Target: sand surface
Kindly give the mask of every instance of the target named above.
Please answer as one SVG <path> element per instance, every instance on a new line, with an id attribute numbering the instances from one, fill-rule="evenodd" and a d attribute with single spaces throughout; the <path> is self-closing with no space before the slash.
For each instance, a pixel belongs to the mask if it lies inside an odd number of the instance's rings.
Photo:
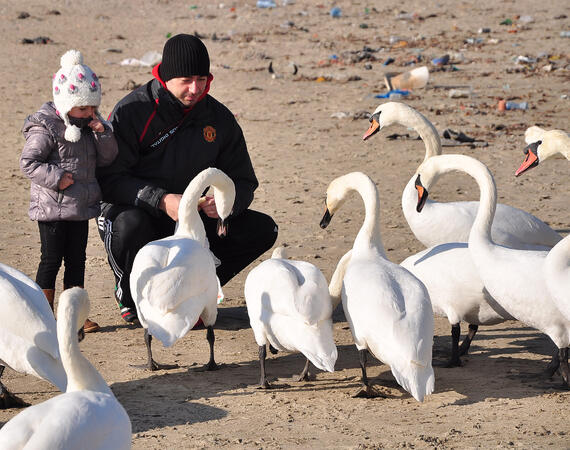
<path id="1" fill-rule="evenodd" d="M 279 244 L 287 245 L 291 257 L 315 263 L 329 279 L 339 258 L 350 248 L 364 217 L 360 199 L 348 202 L 325 231 L 319 228 L 326 188 L 333 178 L 351 171 L 364 171 L 378 184 L 381 200 L 382 238 L 390 260 L 397 262 L 423 249 L 410 230 L 401 211 L 401 191 L 423 158 L 424 148 L 413 132 L 402 127 L 388 128 L 364 143 L 361 138 L 368 126 L 368 116 L 383 99 L 373 97 L 386 92 L 382 75 L 413 68 L 405 64 L 418 58 L 431 69 L 429 83 L 403 100 L 429 118 L 440 132 L 446 129 L 458 130 L 489 145 L 444 147 L 444 152 L 471 155 L 488 165 L 495 177 L 500 201 L 532 212 L 565 236 L 570 229 L 567 195 L 570 190 L 569 165 L 564 159 L 551 160 L 518 179 L 513 175 L 522 160 L 524 130 L 531 125 L 568 130 L 570 41 L 559 33 L 570 29 L 568 2 L 494 1 L 311 2 L 300 1 L 270 9 L 257 9 L 253 0 L 220 3 L 205 1 L 66 1 L 0 2 L 3 94 L 0 186 L 3 208 L 0 217 L 0 259 L 34 278 L 39 258 L 39 234 L 27 215 L 29 184 L 17 164 L 24 141 L 20 131 L 25 117 L 50 98 L 51 76 L 59 67 L 59 57 L 69 48 L 78 48 L 102 81 L 104 94 L 101 110 L 105 116 L 130 87 L 150 80 L 150 67 L 122 66 L 121 61 L 160 51 L 168 34 L 199 32 L 209 49 L 214 77 L 211 93 L 234 111 L 246 137 L 260 184 L 252 207 L 272 215 L 280 226 Z M 387 398 L 370 399 L 352 398 L 360 383 L 359 358 L 341 309 L 335 312 L 334 331 L 339 353 L 335 373 L 318 372 L 312 382 L 295 382 L 290 377 L 301 370 L 305 359 L 299 354 L 270 355 L 267 365 L 269 375 L 280 388 L 267 391 L 256 389 L 259 378 L 258 350 L 248 320 L 243 293 L 244 280 L 251 266 L 227 285 L 216 328 L 216 359 L 226 367 L 214 372 L 195 371 L 209 359 L 204 330 L 191 331 L 172 348 L 153 345 L 157 360 L 181 365 L 179 369 L 152 373 L 132 367 L 147 361 L 142 330 L 123 324 L 113 298 L 113 278 L 93 220 L 88 247 L 86 284 L 92 303 L 91 317 L 103 327 L 80 344 L 83 352 L 102 374 L 131 417 L 134 449 L 239 447 L 254 448 L 471 448 L 475 447 L 570 448 L 569 392 L 561 389 L 561 378 L 546 379 L 541 376 L 554 347 L 545 335 L 515 320 L 480 328 L 462 368 L 435 368 L 436 390 L 420 404 L 396 384 L 388 366 L 372 359 L 368 374 Z M 3 383 L 29 403 L 37 404 L 59 394 L 50 383 L 6 369 Z M 440 180 L 433 198 L 441 200 L 478 200 L 479 190 L 471 178 L 455 173 Z M 451 341 L 448 319 L 435 319 L 434 361 L 446 361 Z M 496 111 L 500 99 L 529 102 L 528 111 Z M 436 68 L 429 61 L 448 53 L 454 64 Z M 449 98 L 450 87 L 472 90 L 469 98 Z M 49 44 L 22 44 L 23 38 L 49 37 Z M 0 411 L 2 424 L 18 413 L 17 409 Z M 417 13 L 413 20 L 398 20 L 398 13 Z M 408 45 L 391 44 L 393 35 L 403 38 Z M 337 19 L 328 13 L 334 5 L 342 9 Z M 529 57 L 531 62 L 515 62 L 518 56 Z M 394 132 L 410 138 L 388 139 Z M 387 67 L 381 64 L 390 57 L 396 61 Z M 272 61 L 275 77 L 266 70 Z M 514 25 L 499 25 L 508 18 Z M 491 33 L 477 33 L 486 26 Z"/>

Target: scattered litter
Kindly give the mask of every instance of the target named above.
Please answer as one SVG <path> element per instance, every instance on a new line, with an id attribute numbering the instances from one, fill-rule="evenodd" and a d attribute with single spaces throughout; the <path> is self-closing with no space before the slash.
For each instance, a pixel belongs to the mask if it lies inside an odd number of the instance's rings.
<path id="1" fill-rule="evenodd" d="M 394 58 L 390 57 L 388 58 L 384 61 L 382 65 L 385 66 L 386 66 L 394 62 L 395 60 Z"/>
<path id="2" fill-rule="evenodd" d="M 410 92 L 408 90 L 404 90 L 394 89 L 395 90 L 390 90 L 389 92 L 382 94 L 378 94 L 373 97 L 376 98 L 385 98 L 394 99 L 401 98 L 401 97 L 409 95 Z"/>
<path id="3" fill-rule="evenodd" d="M 256 6 L 259 8 L 275 8 L 276 6 L 276 4 L 274 0 L 258 0 Z"/>
<path id="4" fill-rule="evenodd" d="M 502 25 L 511 25 L 513 24 L 512 20 L 508 18 L 509 19 L 505 19 L 498 24 Z"/>
<path id="5" fill-rule="evenodd" d="M 115 53 L 119 54 L 123 52 L 122 51 L 121 49 L 113 48 L 106 48 L 101 50 L 99 50 L 103 53 Z"/>
<path id="6" fill-rule="evenodd" d="M 468 98 L 472 96 L 472 89 L 451 89 L 448 94 L 449 98 Z"/>
<path id="7" fill-rule="evenodd" d="M 487 27 L 483 27 L 485 28 L 479 28 L 478 31 L 479 34 L 488 33 L 492 32 L 491 31 L 491 29 Z"/>
<path id="8" fill-rule="evenodd" d="M 330 11 L 330 16 L 334 18 L 336 18 L 341 17 L 342 13 L 341 8 L 339 7 L 333 7 Z"/>
<path id="9" fill-rule="evenodd" d="M 27 12 L 20 12 L 17 18 L 20 19 L 25 19 L 30 17 L 30 14 Z"/>
<path id="10" fill-rule="evenodd" d="M 517 102 L 501 100 L 498 103 L 497 109 L 500 111 L 511 110 L 527 110 L 528 108 L 528 103 L 526 102 Z"/>
<path id="11" fill-rule="evenodd" d="M 473 138 L 460 131 L 458 132 L 451 129 L 445 129 L 442 134 L 443 139 L 442 142 L 442 146 L 457 146 L 466 145 L 472 148 L 477 147 L 487 147 L 488 143 L 483 140 Z"/>
<path id="12" fill-rule="evenodd" d="M 41 36 L 31 39 L 27 38 L 23 38 L 21 42 L 23 44 L 44 44 L 53 43 L 53 41 L 48 37 Z"/>
<path id="13" fill-rule="evenodd" d="M 396 15 L 396 19 L 399 20 L 412 21 L 419 18 L 419 14 L 414 12 L 410 13 L 400 13 Z"/>
<path id="14" fill-rule="evenodd" d="M 450 56 L 448 54 L 444 55 L 444 56 L 432 59 L 431 62 L 434 66 L 442 66 L 448 64 L 450 60 Z"/>
<path id="15" fill-rule="evenodd" d="M 388 90 L 391 91 L 395 89 L 411 90 L 425 87 L 429 78 L 429 71 L 426 65 L 403 73 L 387 73 L 384 77 L 385 84 Z"/>
<path id="16" fill-rule="evenodd" d="M 560 37 L 568 37 L 566 38 L 570 37 L 570 31 L 561 31 L 560 33 Z"/>
<path id="17" fill-rule="evenodd" d="M 162 57 L 161 53 L 154 51 L 149 51 L 142 56 L 141 59 L 131 58 L 127 58 L 121 61 L 119 65 L 126 66 L 133 66 L 148 67 L 153 66 L 157 64 L 161 61 Z"/>

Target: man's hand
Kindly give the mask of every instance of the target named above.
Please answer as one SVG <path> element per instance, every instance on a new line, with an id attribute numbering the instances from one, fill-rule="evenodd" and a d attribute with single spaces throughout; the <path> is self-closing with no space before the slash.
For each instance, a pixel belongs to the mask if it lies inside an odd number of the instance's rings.
<path id="1" fill-rule="evenodd" d="M 163 196 L 159 203 L 159 208 L 175 221 L 178 221 L 178 211 L 180 202 L 182 195 L 180 194 L 176 194 L 168 193 Z"/>
<path id="2" fill-rule="evenodd" d="M 58 184 L 58 189 L 62 191 L 73 184 L 74 184 L 73 175 L 69 172 L 65 172 L 60 180 Z"/>
<path id="3" fill-rule="evenodd" d="M 215 200 L 213 196 L 205 196 L 200 199 L 198 206 L 198 210 L 202 210 L 208 217 L 216 219 L 220 217 L 219 216 L 216 207 Z"/>

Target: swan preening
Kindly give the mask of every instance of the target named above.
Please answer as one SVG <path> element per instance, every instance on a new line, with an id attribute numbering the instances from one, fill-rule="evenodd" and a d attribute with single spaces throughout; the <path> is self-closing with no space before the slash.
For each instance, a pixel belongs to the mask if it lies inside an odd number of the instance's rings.
<path id="1" fill-rule="evenodd" d="M 82 354 L 79 347 L 77 332 L 88 316 L 89 308 L 89 297 L 84 289 L 76 287 L 61 292 L 58 308 L 57 335 L 62 362 L 68 381 L 65 393 L 28 408 L 15 416 L 0 429 L 0 448 L 7 450 L 27 448 L 42 449 L 129 449 L 131 445 L 131 422 L 125 410 L 116 398 L 101 375 Z"/>
<path id="2" fill-rule="evenodd" d="M 271 259 L 264 261 L 250 271 L 245 282 L 244 291 L 250 323 L 258 346 L 261 372 L 260 386 L 264 388 L 271 387 L 266 377 L 265 367 L 266 349 L 268 344 L 278 350 L 299 351 L 307 358 L 305 366 L 298 380 L 307 379 L 309 366 L 309 361 L 322 370 L 333 372 L 337 356 L 337 350 L 333 337 L 332 315 L 333 309 L 325 277 L 317 267 L 307 262 L 287 259 L 283 248 L 279 247 L 273 251 Z"/>
<path id="3" fill-rule="evenodd" d="M 554 365 L 550 367 L 552 374 L 558 368 L 566 385 L 570 386 L 570 375 L 568 365 L 568 347 L 570 343 L 570 321 L 557 306 L 556 301 L 549 288 L 549 281 L 544 272 L 549 251 L 515 249 L 496 244 L 491 238 L 491 228 L 495 211 L 497 195 L 493 177 L 488 168 L 476 159 L 463 155 L 439 155 L 423 163 L 418 176 L 418 207 L 420 211 L 435 180 L 446 172 L 461 171 L 471 175 L 476 181 L 480 190 L 479 208 L 469 238 L 469 249 L 475 266 L 486 288 L 494 299 L 511 315 L 520 321 L 547 334 L 558 348 L 558 366 Z"/>
<path id="4" fill-rule="evenodd" d="M 62 391 L 66 391 L 67 379 L 59 353 L 56 328 L 56 322 L 52 311 L 40 287 L 23 273 L 9 266 L 0 263 L 0 362 L 18 372 L 33 375 L 44 379 L 50 382 Z M 2 401 L 5 407 L 16 406 L 23 406 L 0 382 L 0 388 L 2 392 Z"/>
<path id="5" fill-rule="evenodd" d="M 184 336 L 196 323 L 200 317 L 207 329 L 207 338 L 210 348 L 210 358 L 206 368 L 210 370 L 217 368 L 214 358 L 214 335 L 213 326 L 217 317 L 218 283 L 213 255 L 209 250 L 204 227 L 197 208 L 200 197 L 208 185 L 213 188 L 216 207 L 219 217 L 218 234 L 222 235 L 226 232 L 225 221 L 231 213 L 235 197 L 235 189 L 233 181 L 219 169 L 209 168 L 199 173 L 189 184 L 182 196 L 179 208 L 179 223 L 173 236 L 151 242 L 140 249 L 135 258 L 130 278 L 130 285 L 140 321 L 145 330 L 145 339 L 148 355 L 147 367 L 151 370 L 172 368 L 177 366 L 158 364 L 153 360 L 151 350 L 151 336 L 157 337 L 167 348 Z"/>
<path id="6" fill-rule="evenodd" d="M 328 187 L 326 202 L 327 209 L 320 225 L 324 228 L 352 191 L 358 192 L 364 201 L 365 211 L 364 222 L 355 240 L 350 256 L 343 257 L 339 265 L 337 277 L 341 277 L 344 270 L 341 294 L 344 311 L 359 353 L 364 392 L 370 396 L 372 390 L 367 377 L 366 366 L 368 351 L 390 367 L 396 381 L 419 402 L 434 390 L 434 372 L 431 364 L 434 326 L 432 309 L 428 293 L 424 285 L 406 269 L 389 261 L 386 257 L 380 234 L 380 201 L 376 186 L 368 176 L 359 172 L 353 172 L 333 180 Z"/>
<path id="7" fill-rule="evenodd" d="M 421 165 L 405 187 L 402 197 L 402 209 L 411 230 L 418 240 L 427 247 L 450 242 L 467 242 L 470 230 L 476 214 L 478 205 L 477 201 L 445 202 L 434 202 L 428 200 L 421 215 L 416 212 L 416 193 L 414 187 L 417 174 L 421 168 Z M 503 204 L 498 204 L 492 231 L 493 240 L 499 244 L 522 249 L 538 246 L 553 247 L 562 237 L 538 218 L 522 210 Z M 425 143 L 425 154 L 424 163 L 430 158 L 441 153 L 441 143 L 436 129 L 425 117 L 411 107 L 399 102 L 387 102 L 377 107 L 370 119 L 371 126 L 362 139 L 367 139 L 382 129 L 393 124 L 398 124 L 415 129 Z"/>

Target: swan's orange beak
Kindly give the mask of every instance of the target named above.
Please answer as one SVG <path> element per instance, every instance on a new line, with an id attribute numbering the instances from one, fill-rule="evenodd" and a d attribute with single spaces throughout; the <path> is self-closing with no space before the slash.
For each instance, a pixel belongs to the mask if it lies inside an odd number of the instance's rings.
<path id="1" fill-rule="evenodd" d="M 376 133 L 380 130 L 379 117 L 380 113 L 377 113 L 372 115 L 369 120 L 370 121 L 370 125 L 368 129 L 365 134 L 364 133 L 362 140 L 366 140 Z"/>
<path id="2" fill-rule="evenodd" d="M 418 193 L 418 200 L 416 208 L 416 210 L 419 214 L 421 212 L 428 198 L 428 192 L 424 187 L 421 182 L 420 176 L 418 173 L 418 175 L 415 182 L 415 187 Z"/>
<path id="3" fill-rule="evenodd" d="M 518 176 L 524 172 L 539 164 L 539 160 L 537 152 L 538 148 L 542 143 L 542 141 L 538 141 L 533 143 L 532 143 L 525 147 L 524 152 L 526 155 L 525 159 L 518 169 L 517 169 L 514 176 Z"/>

